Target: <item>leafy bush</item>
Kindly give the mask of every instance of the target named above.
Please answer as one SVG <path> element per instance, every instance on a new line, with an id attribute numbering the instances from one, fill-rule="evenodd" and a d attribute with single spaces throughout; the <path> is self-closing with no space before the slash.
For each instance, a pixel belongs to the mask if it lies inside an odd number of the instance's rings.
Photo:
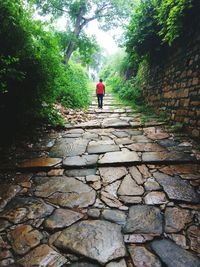
<path id="1" fill-rule="evenodd" d="M 65 67 L 64 73 L 64 77 L 62 83 L 60 84 L 61 90 L 57 99 L 66 107 L 75 108 L 81 108 L 85 107 L 89 104 L 88 85 L 88 78 L 84 70 L 80 65 L 70 62 L 70 64 L 69 65 Z"/>
<path id="2" fill-rule="evenodd" d="M 144 58 L 144 57 L 148 58 L 150 55 L 150 58 L 156 57 L 158 52 L 164 50 L 162 49 L 168 46 L 171 46 L 176 39 L 181 36 L 184 31 L 185 19 L 188 15 L 188 11 L 194 6 L 195 10 L 195 5 L 198 6 L 197 0 L 150 0 L 146 1 L 140 1 L 137 7 L 133 12 L 130 24 L 129 24 L 126 36 L 126 50 L 133 61 L 135 57 Z M 159 56 L 162 54 L 160 52 Z"/>
<path id="3" fill-rule="evenodd" d="M 5 130 L 13 130 L 16 126 L 20 127 L 28 123 L 32 124 L 34 120 L 43 119 L 51 123 L 60 123 L 61 119 L 53 108 L 53 104 L 60 98 L 66 106 L 75 107 L 81 107 L 87 104 L 88 98 L 86 89 L 87 85 L 87 77 L 81 68 L 71 64 L 67 68 L 63 64 L 62 48 L 56 34 L 52 32 L 45 30 L 41 22 L 32 20 L 30 11 L 25 11 L 21 0 L 6 0 L 0 2 L 0 23 L 1 25 L 0 32 L 0 118 Z"/>

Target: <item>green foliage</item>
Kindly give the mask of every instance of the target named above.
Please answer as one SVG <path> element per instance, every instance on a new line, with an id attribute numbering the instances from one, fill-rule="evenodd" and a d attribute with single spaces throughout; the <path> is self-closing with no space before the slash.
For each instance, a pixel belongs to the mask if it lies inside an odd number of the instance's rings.
<path id="1" fill-rule="evenodd" d="M 70 98 L 68 106 L 73 107 L 79 107 L 84 105 L 87 101 L 86 76 L 82 74 L 82 70 L 78 67 L 70 66 L 71 72 L 62 64 L 63 58 L 62 53 L 62 49 L 58 40 L 57 35 L 50 31 L 44 30 L 43 25 L 39 22 L 32 20 L 31 13 L 24 10 L 21 0 L 14 0 L 12 1 L 6 0 L 0 2 L 0 22 L 1 26 L 0 31 L 0 64 L 0 118 L 2 123 L 10 128 L 19 127 L 23 124 L 28 123 L 32 124 L 33 120 L 44 119 L 51 123 L 63 123 L 53 108 L 53 105 L 59 96 L 64 95 L 67 103 L 67 93 Z M 80 96 L 81 100 L 75 98 Z M 80 93 L 80 86 L 82 90 Z"/>
<path id="2" fill-rule="evenodd" d="M 149 55 L 156 49 L 160 49 L 161 39 L 158 33 L 160 30 L 160 26 L 157 24 L 156 17 L 155 0 L 151 0 L 147 1 L 141 1 L 140 3 L 134 11 L 132 17 L 131 21 L 128 27 L 128 30 L 126 36 L 126 41 L 127 39 L 126 46 L 128 53 L 134 61 L 137 56 L 139 57 Z"/>
<path id="3" fill-rule="evenodd" d="M 76 65 L 71 62 L 68 66 L 66 66 L 64 79 L 63 80 L 62 88 L 60 93 L 58 97 L 58 99 L 65 107 L 76 108 L 82 108 L 88 106 L 89 102 L 88 89 L 88 78 L 84 70 L 81 66 L 76 64 Z"/>
<path id="4" fill-rule="evenodd" d="M 133 12 L 131 21 L 128 27 L 126 38 L 126 49 L 133 62 L 137 58 L 147 58 L 151 58 L 156 57 L 158 52 L 163 50 L 166 46 L 171 46 L 176 39 L 181 35 L 184 30 L 183 28 L 185 16 L 187 15 L 187 11 L 191 9 L 196 0 L 149 0 L 147 1 L 141 0 L 137 7 Z M 162 54 L 160 52 L 159 56 Z"/>
<path id="5" fill-rule="evenodd" d="M 180 34 L 183 26 L 182 24 L 182 20 L 184 17 L 186 9 L 187 10 L 191 8 L 192 8 L 192 3 L 195 1 L 191 0 L 164 0 L 160 2 L 160 0 L 156 0 L 156 5 L 155 5 L 157 13 L 156 18 L 158 21 L 159 25 L 161 25 L 161 29 L 159 33 L 160 36 L 162 37 L 163 41 L 168 43 L 171 45 L 174 41 Z"/>

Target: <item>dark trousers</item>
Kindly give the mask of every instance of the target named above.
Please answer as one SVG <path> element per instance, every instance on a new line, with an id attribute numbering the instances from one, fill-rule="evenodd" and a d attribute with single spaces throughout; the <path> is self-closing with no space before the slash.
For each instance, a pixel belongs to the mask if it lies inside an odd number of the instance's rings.
<path id="1" fill-rule="evenodd" d="M 101 108 L 103 107 L 103 96 L 105 95 L 101 94 L 97 94 L 98 102 L 98 107 Z"/>

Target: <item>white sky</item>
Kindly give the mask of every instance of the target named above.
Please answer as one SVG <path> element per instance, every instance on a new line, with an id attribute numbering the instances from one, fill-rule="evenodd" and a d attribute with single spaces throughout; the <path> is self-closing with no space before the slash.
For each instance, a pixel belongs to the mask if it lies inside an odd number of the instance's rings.
<path id="1" fill-rule="evenodd" d="M 91 36 L 94 35 L 95 35 L 97 42 L 98 43 L 100 47 L 104 48 L 108 54 L 112 54 L 116 53 L 119 49 L 117 45 L 112 36 L 116 35 L 121 33 L 121 31 L 117 29 L 111 31 L 105 32 L 99 29 L 97 21 L 93 21 L 89 23 L 86 29 L 85 29 L 87 34 Z M 65 27 L 66 23 L 64 19 L 62 18 L 58 20 L 57 25 L 58 29 L 63 30 L 65 30 Z"/>

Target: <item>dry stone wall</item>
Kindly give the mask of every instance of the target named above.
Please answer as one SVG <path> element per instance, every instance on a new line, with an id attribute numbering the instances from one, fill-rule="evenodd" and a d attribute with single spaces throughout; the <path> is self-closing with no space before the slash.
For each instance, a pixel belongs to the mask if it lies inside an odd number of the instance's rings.
<path id="1" fill-rule="evenodd" d="M 197 30 L 192 32 L 190 30 L 183 39 L 173 47 L 169 49 L 164 57 L 166 59 L 161 63 L 150 67 L 147 82 L 143 89 L 144 96 L 148 104 L 156 109 L 157 112 L 165 111 L 170 117 L 172 121 L 183 123 L 185 129 L 194 137 L 200 137 L 200 32 L 198 26 Z"/>

